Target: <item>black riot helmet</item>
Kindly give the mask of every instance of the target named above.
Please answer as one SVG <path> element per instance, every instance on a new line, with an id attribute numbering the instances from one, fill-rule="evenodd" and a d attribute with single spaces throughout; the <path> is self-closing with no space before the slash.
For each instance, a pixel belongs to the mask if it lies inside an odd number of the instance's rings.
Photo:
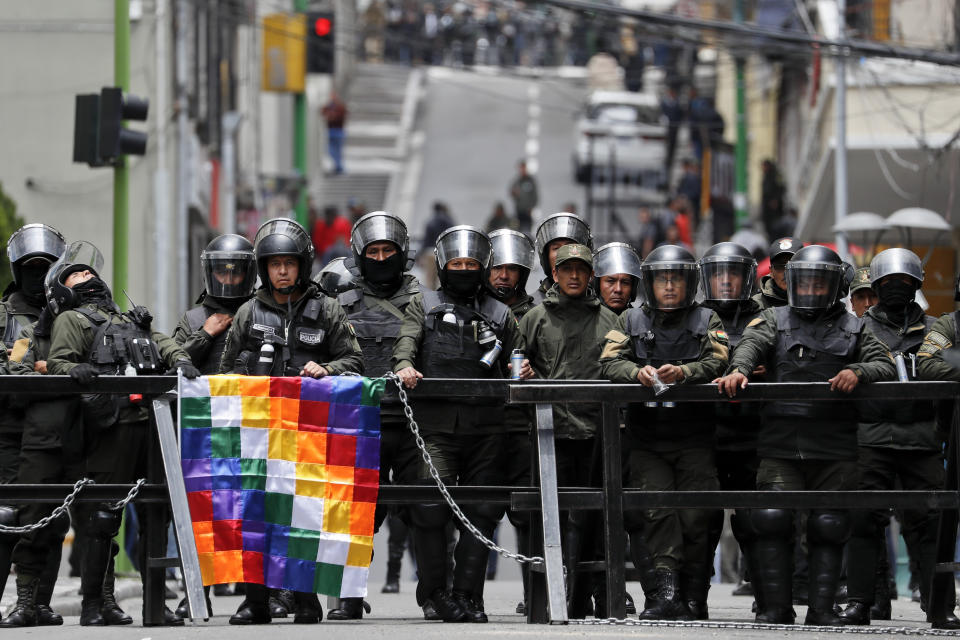
<path id="1" fill-rule="evenodd" d="M 77 271 L 88 270 L 98 277 L 104 262 L 103 256 L 96 246 L 86 241 L 75 241 L 65 248 L 62 255 L 51 266 L 47 272 L 44 285 L 47 304 L 51 311 L 55 315 L 75 307 L 78 302 L 78 297 L 73 290 L 65 285 L 66 276 Z"/>
<path id="2" fill-rule="evenodd" d="M 506 229 L 499 229 L 490 233 L 489 238 L 491 245 L 491 254 L 489 269 L 506 265 L 512 265 L 518 267 L 520 276 L 517 283 L 512 289 L 494 288 L 490 282 L 490 272 L 486 274 L 485 283 L 498 299 L 505 300 L 517 295 L 523 295 L 526 290 L 526 285 L 534 264 L 534 244 L 527 235 L 518 231 Z"/>
<path id="3" fill-rule="evenodd" d="M 32 223 L 23 226 L 11 235 L 7 244 L 7 256 L 10 261 L 13 278 L 13 285 L 29 298 L 42 305 L 45 293 L 45 277 L 49 268 L 64 252 L 66 245 L 64 238 L 58 230 L 46 224 Z"/>
<path id="4" fill-rule="evenodd" d="M 553 214 L 544 219 L 538 227 L 535 235 L 537 255 L 544 273 L 550 282 L 553 282 L 548 252 L 549 244 L 555 240 L 564 239 L 576 244 L 581 244 L 593 249 L 593 241 L 590 228 L 586 223 L 574 214 L 565 212 Z"/>
<path id="5" fill-rule="evenodd" d="M 636 300 L 639 292 L 639 284 L 641 276 L 641 261 L 638 254 L 629 244 L 621 242 L 611 242 L 600 247 L 593 253 L 594 289 L 600 297 L 600 282 L 603 277 L 624 274 L 629 276 L 631 280 L 631 290 L 629 302 Z"/>
<path id="6" fill-rule="evenodd" d="M 693 304 L 696 296 L 699 277 L 699 272 L 695 258 L 689 250 L 677 245 L 663 245 L 650 252 L 641 266 L 642 281 L 647 302 L 653 308 L 666 311 L 686 308 Z"/>
<path id="7" fill-rule="evenodd" d="M 344 292 L 357 287 L 353 275 L 345 264 L 346 258 L 342 257 L 338 257 L 333 259 L 319 271 L 313 279 L 313 282 L 328 296 L 335 297 Z"/>
<path id="8" fill-rule="evenodd" d="M 371 287 L 385 291 L 393 290 L 401 281 L 404 272 L 412 266 L 412 260 L 409 254 L 409 238 L 406 225 L 397 215 L 384 211 L 376 211 L 363 215 L 352 227 L 350 243 L 355 267 Z M 376 242 L 389 242 L 396 246 L 397 253 L 383 260 L 366 257 L 365 252 L 368 246 Z"/>
<path id="9" fill-rule="evenodd" d="M 257 271 L 253 245 L 245 237 L 235 234 L 224 234 L 212 240 L 201 253 L 200 260 L 205 293 L 215 299 L 226 301 L 243 301 L 252 295 L 256 285 Z"/>
<path id="10" fill-rule="evenodd" d="M 274 218 L 262 224 L 256 234 L 254 242 L 254 251 L 257 263 L 257 269 L 263 286 L 272 289 L 267 269 L 267 259 L 274 256 L 296 256 L 299 263 L 299 270 L 296 284 L 279 293 L 286 294 L 291 293 L 297 286 L 305 290 L 310 281 L 310 274 L 314 257 L 314 248 L 311 240 L 305 229 L 296 221 L 286 218 Z"/>
<path id="11" fill-rule="evenodd" d="M 483 276 L 490 262 L 491 246 L 488 236 L 478 228 L 468 225 L 459 225 L 447 229 L 438 236 L 435 246 L 436 265 L 439 279 L 444 290 L 463 298 L 470 298 L 478 293 L 482 285 Z M 449 269 L 448 265 L 453 259 L 465 258 L 477 261 L 480 265 L 480 271 L 458 271 Z"/>
<path id="12" fill-rule="evenodd" d="M 749 299 L 755 283 L 757 264 L 751 253 L 742 245 L 731 242 L 721 242 L 710 247 L 700 260 L 700 282 L 704 300 L 708 302 L 733 308 L 738 303 Z"/>
<path id="13" fill-rule="evenodd" d="M 822 245 L 809 245 L 797 251 L 786 265 L 786 274 L 788 301 L 790 307 L 806 315 L 811 315 L 830 308 L 838 299 L 841 283 L 847 270 L 848 264 L 844 263 L 836 252 Z"/>

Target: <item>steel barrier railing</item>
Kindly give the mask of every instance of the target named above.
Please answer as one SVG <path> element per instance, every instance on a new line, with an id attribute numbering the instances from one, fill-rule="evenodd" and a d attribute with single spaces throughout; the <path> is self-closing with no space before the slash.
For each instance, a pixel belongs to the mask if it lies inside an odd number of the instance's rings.
<path id="1" fill-rule="evenodd" d="M 960 412 L 954 410 L 947 452 L 946 487 L 937 491 L 812 491 L 766 492 L 721 491 L 707 492 L 647 492 L 622 488 L 619 407 L 627 403 L 654 401 L 653 391 L 639 385 L 590 381 L 424 380 L 409 394 L 414 401 L 464 399 L 536 405 L 534 439 L 537 446 L 537 469 L 542 487 L 450 487 L 453 498 L 462 504 L 499 502 L 519 511 L 540 511 L 543 531 L 536 531 L 537 541 L 545 546 L 546 568 L 531 573 L 528 622 L 565 622 L 566 616 L 559 543 L 559 509 L 602 511 L 604 561 L 581 563 L 586 570 L 606 570 L 608 617 L 624 618 L 625 561 L 623 539 L 623 509 L 660 508 L 742 508 L 769 507 L 792 508 L 923 508 L 940 510 L 937 549 L 938 564 L 931 593 L 930 614 L 935 621 L 949 613 L 954 551 L 960 505 L 957 436 Z M 602 463 L 602 487 L 556 487 L 551 402 L 602 404 L 602 417 L 598 434 Z M 736 402 L 787 400 L 843 401 L 898 398 L 952 400 L 960 396 L 960 382 L 891 382 L 859 385 L 850 395 L 830 391 L 827 383 L 755 383 L 738 392 Z M 0 395 L 35 397 L 93 392 L 117 394 L 138 393 L 163 400 L 153 404 L 153 424 L 161 434 L 156 412 L 166 406 L 162 397 L 176 386 L 176 379 L 168 376 L 117 377 L 103 376 L 84 386 L 65 376 L 2 376 Z M 144 624 L 156 624 L 163 618 L 163 568 L 179 565 L 180 559 L 166 557 L 156 525 L 164 501 L 179 502 L 165 483 L 164 466 L 157 446 L 151 446 L 147 482 L 135 499 L 150 506 L 144 533 L 148 552 Z M 0 484 L 0 503 L 60 502 L 73 486 L 66 484 L 35 485 Z M 437 501 L 439 494 L 434 486 L 393 485 L 380 487 L 381 504 L 412 504 Z M 726 402 L 714 385 L 678 385 L 657 400 L 680 402 Z M 123 499 L 131 485 L 93 485 L 84 488 L 77 501 L 100 502 Z M 166 460 L 167 469 L 176 469 L 180 493 L 183 487 L 178 465 Z M 396 401 L 395 391 L 389 386 L 385 401 Z M 165 449 L 160 435 L 163 458 L 170 458 L 169 441 Z M 177 530 L 186 534 L 181 523 Z"/>

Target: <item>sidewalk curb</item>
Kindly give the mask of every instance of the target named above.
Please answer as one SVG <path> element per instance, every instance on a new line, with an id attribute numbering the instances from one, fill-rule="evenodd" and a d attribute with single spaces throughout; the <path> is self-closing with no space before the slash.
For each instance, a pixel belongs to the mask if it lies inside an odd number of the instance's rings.
<path id="1" fill-rule="evenodd" d="M 72 583 L 69 589 L 62 589 L 59 594 L 55 592 L 51 602 L 51 609 L 63 616 L 80 616 L 82 597 L 76 593 L 79 586 L 79 578 L 74 586 Z M 115 597 L 118 602 L 131 598 L 136 598 L 142 596 L 142 584 L 140 580 L 135 578 L 117 578 L 115 586 Z M 136 617 L 140 612 L 127 612 Z"/>

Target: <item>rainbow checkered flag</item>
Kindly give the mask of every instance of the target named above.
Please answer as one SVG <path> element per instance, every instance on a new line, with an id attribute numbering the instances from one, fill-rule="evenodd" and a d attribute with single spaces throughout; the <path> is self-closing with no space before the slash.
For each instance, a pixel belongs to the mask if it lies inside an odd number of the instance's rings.
<path id="1" fill-rule="evenodd" d="M 379 485 L 379 403 L 386 381 L 352 376 L 313 378 L 219 375 L 180 381 L 181 461 L 204 585 L 232 582 L 259 583 L 271 587 L 343 597 L 364 597 L 372 553 L 374 517 Z"/>

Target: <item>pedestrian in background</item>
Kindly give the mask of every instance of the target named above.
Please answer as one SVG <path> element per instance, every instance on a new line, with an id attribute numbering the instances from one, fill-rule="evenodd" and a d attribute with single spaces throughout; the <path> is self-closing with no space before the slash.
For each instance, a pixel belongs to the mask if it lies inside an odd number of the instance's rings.
<path id="1" fill-rule="evenodd" d="M 509 192 L 514 204 L 518 228 L 521 232 L 529 233 L 532 225 L 532 212 L 538 203 L 538 187 L 535 178 L 528 173 L 526 162 L 522 159 L 518 164 L 518 175 L 511 184 Z"/>
<path id="2" fill-rule="evenodd" d="M 344 129 L 348 111 L 346 106 L 335 90 L 331 90 L 329 101 L 322 107 L 321 113 L 326 123 L 328 132 L 328 150 L 334 165 L 334 174 L 340 174 L 344 173 L 342 154 L 345 135 Z"/>

